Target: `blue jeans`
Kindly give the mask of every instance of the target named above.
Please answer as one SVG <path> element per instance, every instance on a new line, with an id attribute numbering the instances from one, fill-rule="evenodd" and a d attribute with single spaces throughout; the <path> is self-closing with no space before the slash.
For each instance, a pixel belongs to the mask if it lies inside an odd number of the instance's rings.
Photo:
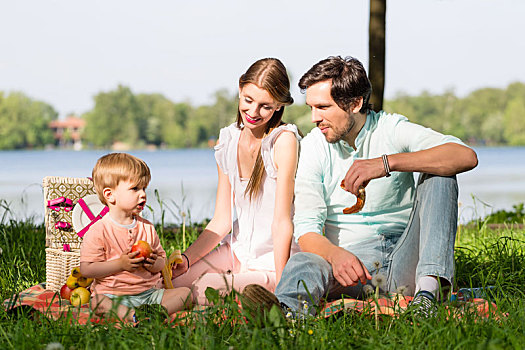
<path id="1" fill-rule="evenodd" d="M 414 205 L 406 228 L 402 235 L 381 234 L 352 248 L 351 252 L 360 259 L 372 275 L 378 272 L 386 277 L 384 290 L 394 292 L 400 287 L 404 287 L 407 294 L 413 295 L 417 279 L 423 276 L 437 276 L 451 283 L 454 275 L 454 245 L 457 226 L 458 204 L 458 188 L 456 177 L 444 177 L 426 174 L 421 174 L 418 181 Z M 342 294 L 354 297 L 362 296 L 362 284 L 350 287 L 342 287 L 334 277 L 331 264 L 317 254 L 302 252 L 291 257 L 285 267 L 280 281 L 276 288 L 275 294 L 280 301 L 296 312 L 303 307 L 303 301 L 307 301 L 312 305 L 318 305 L 321 298 L 340 298 Z M 379 262 L 381 266 L 377 272 L 373 262 Z M 308 312 L 315 314 L 315 309 L 311 308 Z"/>

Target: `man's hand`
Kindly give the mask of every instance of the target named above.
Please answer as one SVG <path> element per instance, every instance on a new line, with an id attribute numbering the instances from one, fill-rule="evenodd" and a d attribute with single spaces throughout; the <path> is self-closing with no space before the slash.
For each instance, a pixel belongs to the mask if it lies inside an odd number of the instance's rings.
<path id="1" fill-rule="evenodd" d="M 365 266 L 363 264 L 355 255 L 340 247 L 336 247 L 333 251 L 328 260 L 328 261 L 332 266 L 334 278 L 344 287 L 357 285 L 360 281 L 363 285 L 372 278 Z"/>
<path id="2" fill-rule="evenodd" d="M 154 266 L 157 259 L 158 258 L 157 251 L 156 249 L 153 249 L 151 255 L 150 253 L 150 257 L 144 260 L 144 268 L 148 270 L 150 270 Z"/>
<path id="3" fill-rule="evenodd" d="M 379 158 L 367 159 L 359 159 L 354 161 L 352 165 L 349 169 L 344 179 L 345 189 L 353 194 L 357 196 L 360 186 L 366 187 L 370 180 L 382 177 L 386 175 L 384 167 L 382 158 L 380 156 Z"/>
<path id="4" fill-rule="evenodd" d="M 145 261 L 143 257 L 138 258 L 134 258 L 141 252 L 136 251 L 132 253 L 128 251 L 128 252 L 122 254 L 119 259 L 121 269 L 125 271 L 132 272 L 142 266 L 142 262 Z"/>

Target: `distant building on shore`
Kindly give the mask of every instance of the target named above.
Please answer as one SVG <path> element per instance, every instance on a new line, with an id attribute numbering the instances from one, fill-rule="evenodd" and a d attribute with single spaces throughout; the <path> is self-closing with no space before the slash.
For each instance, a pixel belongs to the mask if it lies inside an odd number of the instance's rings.
<path id="1" fill-rule="evenodd" d="M 82 144 L 81 133 L 86 123 L 84 119 L 77 117 L 73 115 L 69 115 L 63 120 L 54 120 L 49 123 L 49 128 L 51 128 L 54 134 L 55 144 L 60 147 L 71 147 L 76 150 L 82 149 Z"/>

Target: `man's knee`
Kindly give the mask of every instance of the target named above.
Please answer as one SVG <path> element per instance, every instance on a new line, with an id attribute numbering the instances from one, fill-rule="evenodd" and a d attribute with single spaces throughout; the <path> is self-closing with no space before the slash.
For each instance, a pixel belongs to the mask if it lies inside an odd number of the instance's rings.
<path id="1" fill-rule="evenodd" d="M 290 265 L 294 265 L 301 266 L 314 264 L 317 265 L 328 264 L 328 262 L 323 258 L 321 256 L 314 253 L 304 252 L 300 252 L 298 253 L 293 255 L 289 260 L 286 266 Z"/>
<path id="2" fill-rule="evenodd" d="M 418 183 L 418 187 L 427 187 L 432 190 L 456 190 L 457 192 L 458 186 L 457 179 L 455 175 L 451 176 L 440 176 L 426 173 L 422 173 L 419 177 Z"/>
<path id="3" fill-rule="evenodd" d="M 418 182 L 417 191 L 417 197 L 420 202 L 425 203 L 436 203 L 431 206 L 444 206 L 448 207 L 457 205 L 459 191 L 456 176 L 440 176 L 428 174 L 421 174 Z"/>
<path id="4" fill-rule="evenodd" d="M 331 273 L 331 264 L 322 257 L 318 255 L 313 253 L 303 252 L 299 252 L 291 257 L 287 263 L 283 272 L 283 277 L 288 274 L 298 276 L 304 276 L 304 274 L 313 274 L 320 273 L 322 274 Z"/>

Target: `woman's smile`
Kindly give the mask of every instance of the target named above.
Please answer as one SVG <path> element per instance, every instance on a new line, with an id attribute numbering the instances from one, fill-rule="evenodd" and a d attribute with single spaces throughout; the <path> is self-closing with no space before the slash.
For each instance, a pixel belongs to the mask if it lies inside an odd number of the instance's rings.
<path id="1" fill-rule="evenodd" d="M 257 128 L 267 123 L 272 117 L 275 111 L 279 109 L 280 105 L 267 91 L 252 83 L 248 83 L 239 90 L 239 110 L 242 116 L 243 122 L 246 125 L 253 125 Z"/>
<path id="2" fill-rule="evenodd" d="M 245 114 L 245 118 L 248 123 L 253 124 L 254 124 L 261 120 L 263 118 L 253 118 L 247 113 L 243 113 Z"/>

